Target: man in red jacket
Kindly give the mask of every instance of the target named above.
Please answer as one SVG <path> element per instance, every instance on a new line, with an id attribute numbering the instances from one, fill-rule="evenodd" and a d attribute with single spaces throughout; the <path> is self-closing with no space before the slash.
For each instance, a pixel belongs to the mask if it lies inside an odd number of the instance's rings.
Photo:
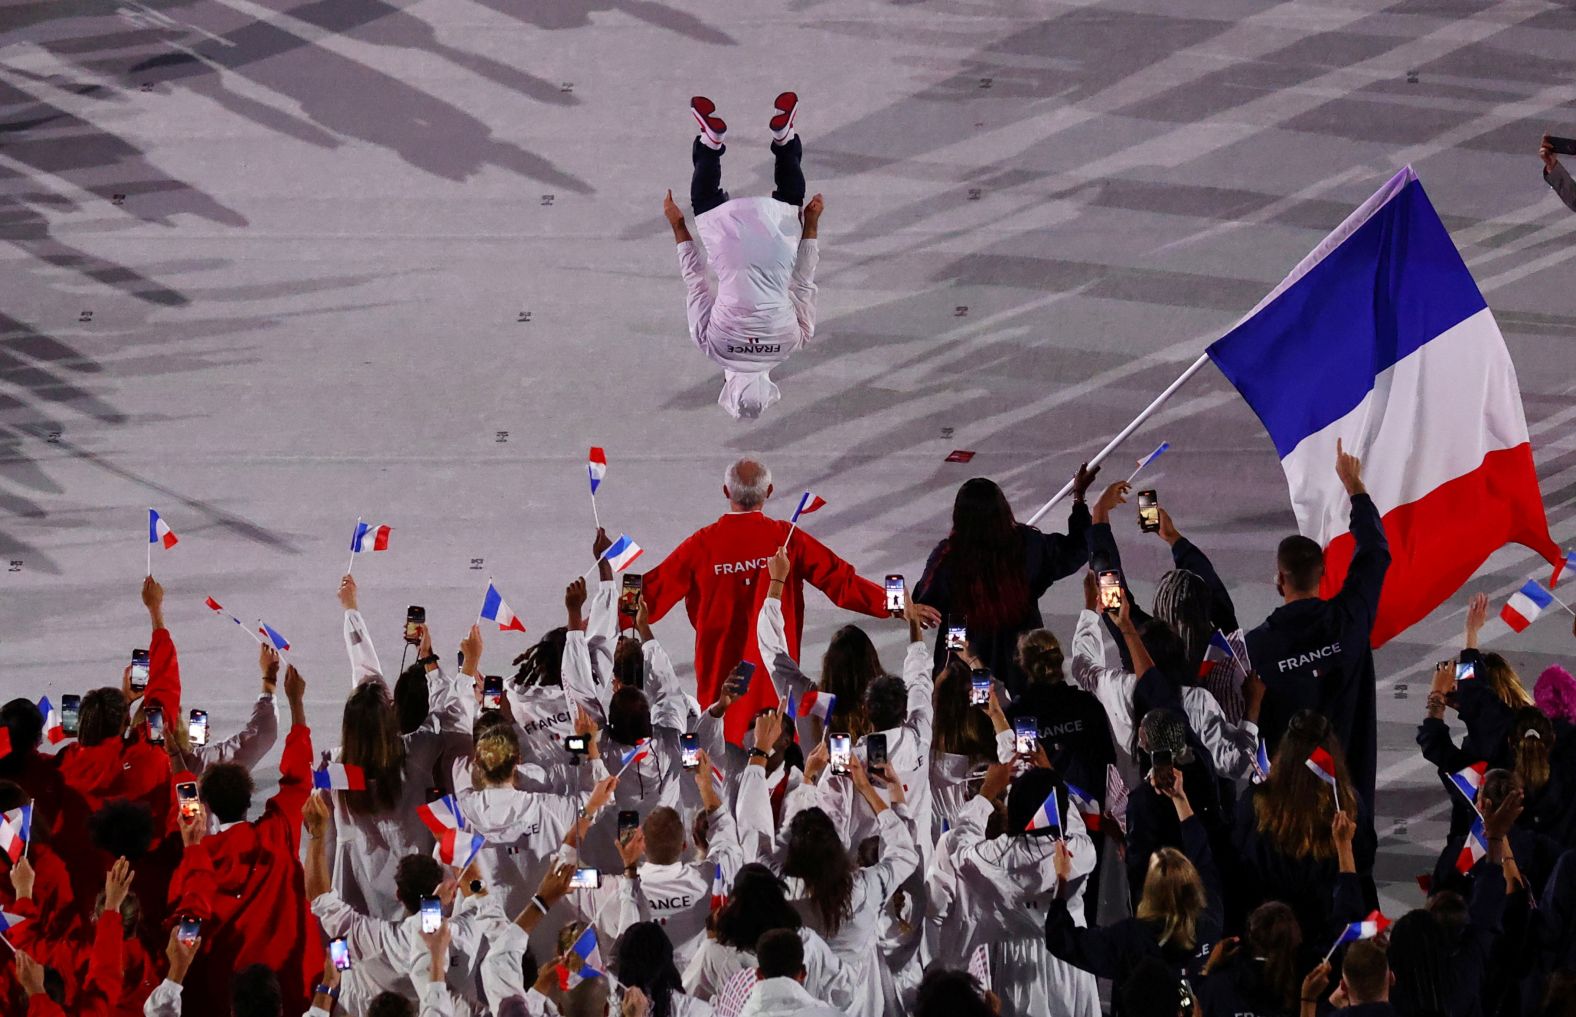
<path id="1" fill-rule="evenodd" d="M 312 791 L 312 746 L 303 703 L 305 682 L 293 666 L 287 669 L 284 685 L 292 721 L 281 756 L 279 789 L 257 821 L 246 822 L 253 789 L 248 771 L 235 764 L 222 764 L 205 770 L 200 787 L 201 801 L 218 823 L 218 832 L 204 837 L 207 820 L 203 814 L 180 820 L 185 852 L 170 888 L 173 914 L 201 918 L 202 962 L 193 973 L 194 1000 L 227 1000 L 232 973 L 250 964 L 262 964 L 278 973 L 287 1013 L 305 1012 L 310 1003 L 314 976 L 321 970 L 320 933 L 308 907 L 299 849 L 303 807 Z"/>
<path id="2" fill-rule="evenodd" d="M 790 523 L 764 515 L 763 506 L 773 490 L 769 468 L 753 457 L 743 457 L 728 468 L 723 489 L 731 511 L 687 538 L 665 560 L 644 575 L 643 593 L 652 623 L 660 619 L 682 598 L 694 630 L 697 698 L 704 707 L 716 702 L 723 682 L 741 660 L 755 664 L 758 671 L 745 696 L 730 707 L 724 723 L 728 740 L 738 743 L 760 709 L 774 705 L 776 697 L 756 643 L 756 618 L 768 588 L 765 565 L 788 538 Z M 855 569 L 800 528 L 786 547 L 792 564 L 782 601 L 790 655 L 798 659 L 803 626 L 804 582 L 814 586 L 840 607 L 875 617 L 887 617 L 883 587 L 859 576 Z"/>

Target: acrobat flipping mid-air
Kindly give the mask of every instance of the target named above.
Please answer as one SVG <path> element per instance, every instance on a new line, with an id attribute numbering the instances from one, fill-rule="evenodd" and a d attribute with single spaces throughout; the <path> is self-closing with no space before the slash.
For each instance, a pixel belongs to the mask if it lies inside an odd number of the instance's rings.
<path id="1" fill-rule="evenodd" d="M 698 249 L 669 190 L 663 210 L 673 229 L 686 288 L 689 329 L 692 339 L 709 358 L 724 369 L 725 382 L 718 402 L 734 419 L 755 418 L 781 397 L 769 371 L 811 340 L 814 335 L 818 221 L 824 204 L 820 193 L 805 205 L 805 182 L 801 167 L 801 144 L 794 127 L 799 102 L 794 91 L 779 94 L 770 123 L 776 187 L 771 196 L 731 199 L 721 187 L 721 159 L 727 127 L 710 98 L 693 97 L 690 109 L 701 129 L 692 151 L 691 208 L 707 254 Z M 707 253 L 717 283 L 708 281 Z"/>

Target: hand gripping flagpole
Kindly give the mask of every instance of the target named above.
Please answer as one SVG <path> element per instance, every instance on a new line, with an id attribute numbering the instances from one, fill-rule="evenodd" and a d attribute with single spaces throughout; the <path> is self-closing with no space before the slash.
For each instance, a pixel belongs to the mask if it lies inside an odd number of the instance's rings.
<path id="1" fill-rule="evenodd" d="M 1195 374 L 1210 360 L 1206 352 L 1200 355 L 1183 373 L 1164 390 L 1102 449 L 1087 462 L 1090 468 L 1098 466 L 1120 445 L 1151 417 Z M 1066 497 L 1072 490 L 1075 481 L 1070 481 L 1026 521 L 1027 525 L 1034 525 L 1052 508 Z"/>

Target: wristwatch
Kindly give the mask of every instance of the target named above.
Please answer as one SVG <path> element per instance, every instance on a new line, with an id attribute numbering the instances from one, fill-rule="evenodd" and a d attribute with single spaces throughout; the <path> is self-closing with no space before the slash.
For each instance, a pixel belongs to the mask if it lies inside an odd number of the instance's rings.
<path id="1" fill-rule="evenodd" d="M 418 658 L 415 663 L 419 666 L 426 667 L 440 662 L 440 657 L 436 654 L 430 654 L 427 656 Z"/>
<path id="2" fill-rule="evenodd" d="M 748 757 L 751 759 L 759 758 L 764 760 L 770 758 L 770 753 L 757 746 L 751 748 L 748 753 Z"/>

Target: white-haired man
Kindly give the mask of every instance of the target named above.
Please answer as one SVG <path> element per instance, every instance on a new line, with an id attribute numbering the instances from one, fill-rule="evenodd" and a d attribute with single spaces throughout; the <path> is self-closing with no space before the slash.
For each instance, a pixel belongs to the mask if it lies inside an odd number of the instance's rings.
<path id="1" fill-rule="evenodd" d="M 759 680 L 751 681 L 745 695 L 729 709 L 726 721 L 727 739 L 738 742 L 760 708 L 772 705 L 775 695 L 756 642 L 756 618 L 770 588 L 765 566 L 786 540 L 791 524 L 765 515 L 762 507 L 773 491 L 770 469 L 755 456 L 746 456 L 728 466 L 722 491 L 729 502 L 729 512 L 684 540 L 665 560 L 644 575 L 643 594 L 653 623 L 682 599 L 696 635 L 697 700 L 706 707 L 718 700 L 725 679 L 742 660 L 756 664 Z M 855 568 L 800 528 L 786 545 L 792 566 L 783 591 L 782 604 L 790 654 L 797 660 L 803 625 L 804 585 L 807 581 L 840 607 L 875 617 L 887 617 L 883 587 L 859 576 Z"/>

